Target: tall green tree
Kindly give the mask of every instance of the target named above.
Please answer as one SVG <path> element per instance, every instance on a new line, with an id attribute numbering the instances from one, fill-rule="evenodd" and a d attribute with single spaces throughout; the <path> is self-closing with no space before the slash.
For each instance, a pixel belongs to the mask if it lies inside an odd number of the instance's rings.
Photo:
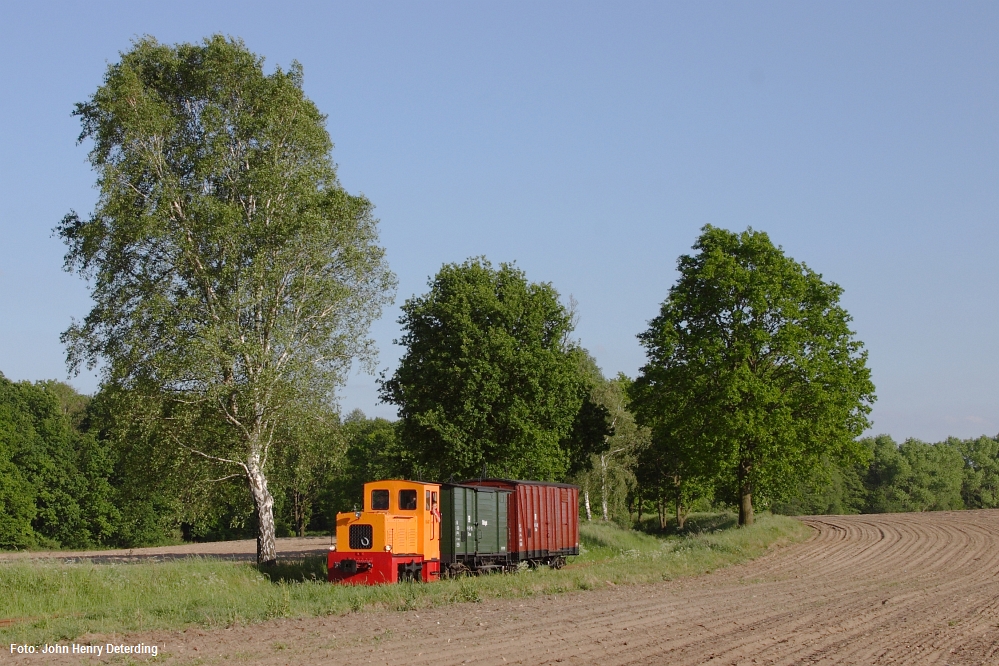
<path id="1" fill-rule="evenodd" d="M 324 117 L 304 93 L 302 67 L 264 73 L 263 61 L 241 42 L 216 35 L 196 44 L 164 45 L 147 36 L 108 67 L 104 81 L 91 98 L 75 107 L 82 124 L 81 141 L 93 141 L 88 160 L 97 173 L 99 200 L 88 219 L 69 213 L 57 228 L 67 245 L 66 267 L 90 280 L 94 309 L 64 333 L 70 369 L 101 364 L 104 383 L 161 401 L 163 408 L 157 416 L 163 441 L 245 478 L 257 511 L 259 562 L 276 559 L 272 496 L 266 475 L 275 431 L 301 403 L 331 403 L 353 360 L 370 361 L 375 350 L 366 332 L 394 289 L 394 278 L 386 264 L 368 199 L 348 194 L 338 182 Z M 208 438 L 195 434 L 205 426 L 220 436 Z"/>
<path id="2" fill-rule="evenodd" d="M 849 327 L 850 317 L 838 302 L 843 289 L 783 253 L 764 233 L 750 229 L 738 234 L 706 225 L 690 254 L 678 259 L 679 278 L 648 330 L 638 336 L 649 357 L 635 388 L 648 414 L 655 414 L 662 430 L 681 440 L 699 474 L 730 488 L 738 502 L 740 526 L 753 523 L 753 498 L 768 500 L 787 495 L 797 482 L 819 467 L 824 457 L 861 459 L 867 450 L 855 440 L 869 424 L 867 417 L 875 397 L 863 347 Z"/>
<path id="3" fill-rule="evenodd" d="M 573 454 L 562 447 L 587 392 L 576 356 L 578 351 L 569 338 L 573 328 L 571 313 L 560 303 L 557 291 L 548 283 L 529 283 L 522 271 L 507 263 L 495 269 L 486 259 L 471 259 L 462 264 L 446 264 L 431 281 L 429 293 L 409 299 L 403 307 L 402 318 L 404 354 L 394 375 L 382 383 L 382 399 L 398 406 L 402 422 L 399 434 L 403 445 L 413 454 L 416 473 L 436 479 L 477 476 L 488 463 L 490 474 L 529 479 L 560 480 L 568 470 Z"/>

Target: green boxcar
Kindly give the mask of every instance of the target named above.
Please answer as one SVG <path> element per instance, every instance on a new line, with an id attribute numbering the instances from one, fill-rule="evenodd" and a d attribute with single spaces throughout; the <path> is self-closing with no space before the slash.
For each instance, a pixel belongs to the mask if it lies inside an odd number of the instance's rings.
<path id="1" fill-rule="evenodd" d="M 510 492 L 502 489 L 448 484 L 442 484 L 441 489 L 441 566 L 453 574 L 468 572 L 485 572 L 503 569 L 511 566 L 508 550 L 508 525 L 507 516 Z"/>

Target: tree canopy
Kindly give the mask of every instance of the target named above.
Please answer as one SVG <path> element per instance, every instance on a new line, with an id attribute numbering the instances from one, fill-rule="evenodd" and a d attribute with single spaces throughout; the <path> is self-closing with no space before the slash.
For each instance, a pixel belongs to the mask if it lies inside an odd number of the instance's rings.
<path id="1" fill-rule="evenodd" d="M 77 429 L 85 413 L 87 400 L 67 385 L 56 382 L 11 382 L 0 373 L 0 548 L 22 548 L 44 546 L 86 547 L 112 540 L 119 520 L 114 491 L 108 480 L 114 462 L 113 455 L 106 444 Z"/>
<path id="2" fill-rule="evenodd" d="M 557 291 L 548 283 L 529 283 L 524 273 L 509 263 L 495 268 L 485 259 L 471 259 L 461 264 L 445 264 L 430 283 L 429 293 L 406 300 L 400 322 L 404 332 L 400 342 L 406 349 L 395 373 L 381 385 L 382 399 L 398 406 L 402 422 L 398 436 L 413 459 L 415 474 L 438 479 L 478 476 L 486 463 L 490 474 L 529 479 L 561 480 L 574 457 L 563 447 L 588 389 L 579 369 L 577 347 L 568 339 L 573 329 L 572 314 L 560 303 Z"/>
<path id="3" fill-rule="evenodd" d="M 338 182 L 324 117 L 304 93 L 302 68 L 297 64 L 265 74 L 262 60 L 240 41 L 216 35 L 196 44 L 165 45 L 144 37 L 107 69 L 104 82 L 91 98 L 75 107 L 82 124 L 81 141 L 93 141 L 88 159 L 96 172 L 100 196 L 90 217 L 67 214 L 57 230 L 68 246 L 65 266 L 90 280 L 94 307 L 82 322 L 75 322 L 64 334 L 70 368 L 101 365 L 104 384 L 124 386 L 132 395 L 149 395 L 163 408 L 155 416 L 163 440 L 247 479 L 260 524 L 259 560 L 274 560 L 273 499 L 267 487 L 268 454 L 282 423 L 297 414 L 324 413 L 354 359 L 370 361 L 375 351 L 366 331 L 394 290 L 394 278 L 386 264 L 369 200 L 347 193 Z M 219 436 L 194 435 L 208 430 Z"/>
<path id="4" fill-rule="evenodd" d="M 867 452 L 855 439 L 869 426 L 867 416 L 875 396 L 863 347 L 849 327 L 850 317 L 838 302 L 843 289 L 786 255 L 764 233 L 749 229 L 740 234 L 706 225 L 694 246 L 695 253 L 678 259 L 679 278 L 647 331 L 638 336 L 649 358 L 633 388 L 634 405 L 640 421 L 652 429 L 654 443 L 681 449 L 691 464 L 686 473 L 714 481 L 726 495 L 739 499 L 740 525 L 753 522 L 753 495 L 768 501 L 787 495 L 801 478 L 820 470 L 823 457 L 861 460 Z"/>

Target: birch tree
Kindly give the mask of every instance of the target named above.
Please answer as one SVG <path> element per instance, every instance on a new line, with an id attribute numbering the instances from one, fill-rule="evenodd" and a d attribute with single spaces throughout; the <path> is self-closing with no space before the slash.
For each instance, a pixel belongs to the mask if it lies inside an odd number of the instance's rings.
<path id="1" fill-rule="evenodd" d="M 348 193 L 338 184 L 325 117 L 304 94 L 301 65 L 265 74 L 262 60 L 240 41 L 216 35 L 196 44 L 164 45 L 146 36 L 108 67 L 102 86 L 73 112 L 82 122 L 81 142 L 93 142 L 88 160 L 97 174 L 98 202 L 89 218 L 68 213 L 56 230 L 68 246 L 65 265 L 88 280 L 95 305 L 83 321 L 74 322 L 63 335 L 71 371 L 100 365 L 103 383 L 155 393 L 163 399 L 160 415 L 165 443 L 246 480 L 258 516 L 258 562 L 276 559 L 272 496 L 266 473 L 276 430 L 305 404 L 330 404 L 353 361 L 370 362 L 375 351 L 366 331 L 394 292 L 394 278 L 386 264 L 369 200 Z M 218 437 L 199 436 L 190 426 L 209 422 Z"/>
<path id="2" fill-rule="evenodd" d="M 581 348 L 576 358 L 586 391 L 581 406 L 575 417 L 569 434 L 563 444 L 564 449 L 571 452 L 569 469 L 567 477 L 580 485 L 586 518 L 587 522 L 592 520 L 590 489 L 596 457 L 594 453 L 606 451 L 608 439 L 614 434 L 613 419 L 610 412 L 603 402 L 607 382 L 593 357 Z"/>
<path id="3" fill-rule="evenodd" d="M 628 493 L 635 483 L 636 454 L 648 438 L 648 431 L 637 424 L 632 413 L 628 393 L 631 380 L 620 372 L 617 377 L 606 382 L 595 393 L 595 398 L 608 410 L 611 434 L 605 437 L 604 449 L 595 456 L 596 469 L 599 474 L 602 518 L 606 521 L 611 519 L 613 513 L 624 512 Z"/>
<path id="4" fill-rule="evenodd" d="M 631 380 L 622 374 L 611 380 L 604 379 L 597 369 L 596 379 L 593 383 L 589 398 L 599 409 L 601 416 L 600 429 L 592 428 L 593 435 L 599 435 L 599 441 L 592 444 L 587 448 L 587 464 L 574 477 L 581 487 L 587 521 L 592 520 L 591 494 L 599 494 L 601 519 L 606 522 L 627 512 L 627 495 L 635 483 L 635 455 L 649 436 L 647 430 L 637 425 L 631 412 L 627 393 Z"/>

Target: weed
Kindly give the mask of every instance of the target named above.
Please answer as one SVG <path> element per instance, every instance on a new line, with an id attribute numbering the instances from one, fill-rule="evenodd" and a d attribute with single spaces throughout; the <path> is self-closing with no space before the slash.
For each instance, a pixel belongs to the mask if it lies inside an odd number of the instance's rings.
<path id="1" fill-rule="evenodd" d="M 279 596 L 273 596 L 268 599 L 265 617 L 268 619 L 289 617 L 291 614 L 291 595 L 289 586 L 283 582 L 279 584 L 280 592 Z"/>
<path id="2" fill-rule="evenodd" d="M 459 583 L 457 592 L 454 598 L 454 601 L 461 602 L 479 602 L 482 600 L 476 585 L 469 578 L 464 578 Z"/>
<path id="3" fill-rule="evenodd" d="M 401 603 L 397 605 L 397 610 L 404 611 L 415 610 L 420 607 L 419 601 L 421 596 L 417 588 L 421 583 L 409 582 L 400 584 L 406 589 Z"/>

